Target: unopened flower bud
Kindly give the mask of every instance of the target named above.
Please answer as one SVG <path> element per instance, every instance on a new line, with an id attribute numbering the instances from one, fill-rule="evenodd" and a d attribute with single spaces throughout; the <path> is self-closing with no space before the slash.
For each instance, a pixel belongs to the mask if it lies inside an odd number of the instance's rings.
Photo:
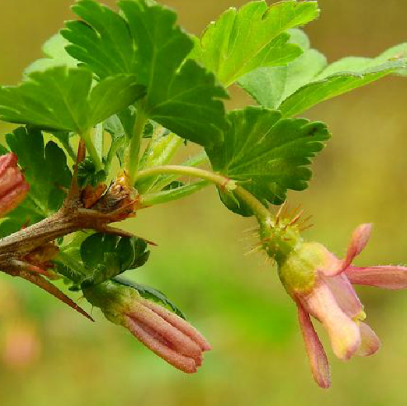
<path id="1" fill-rule="evenodd" d="M 18 159 L 14 153 L 10 153 L 0 157 L 0 216 L 4 215 L 18 206 L 25 197 L 29 189 L 29 185 L 25 180 L 24 176 L 17 165 Z"/>
<path id="2" fill-rule="evenodd" d="M 187 373 L 194 373 L 202 363 L 203 352 L 211 349 L 210 345 L 202 335 L 192 326 L 182 318 L 158 304 L 142 297 L 135 288 L 111 280 L 102 284 L 84 290 L 85 296 L 90 303 L 100 308 L 109 321 L 127 328 L 135 337 L 156 354 L 176 368 Z"/>

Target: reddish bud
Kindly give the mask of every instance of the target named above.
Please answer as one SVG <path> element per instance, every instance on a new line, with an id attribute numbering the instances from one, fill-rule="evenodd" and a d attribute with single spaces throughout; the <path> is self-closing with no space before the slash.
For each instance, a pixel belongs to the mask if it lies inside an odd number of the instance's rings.
<path id="1" fill-rule="evenodd" d="M 14 153 L 10 153 L 0 157 L 0 215 L 3 216 L 18 206 L 25 197 L 29 189 L 29 185 L 25 180 L 24 176 L 17 165 L 18 159 Z"/>

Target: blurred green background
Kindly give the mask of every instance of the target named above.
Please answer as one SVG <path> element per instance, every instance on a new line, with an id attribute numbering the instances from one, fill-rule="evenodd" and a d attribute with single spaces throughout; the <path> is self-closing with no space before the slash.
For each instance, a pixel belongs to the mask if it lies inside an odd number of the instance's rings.
<path id="1" fill-rule="evenodd" d="M 323 392 L 313 383 L 297 324 L 295 307 L 281 287 L 274 269 L 259 255 L 244 256 L 253 242 L 243 232 L 253 224 L 253 220 L 241 219 L 223 209 L 214 190 L 207 190 L 183 201 L 144 211 L 127 225 L 138 234 L 159 243 L 147 265 L 138 272 L 139 280 L 162 290 L 179 305 L 213 345 L 213 351 L 207 354 L 203 368 L 192 377 L 173 369 L 147 350 L 122 329 L 110 324 L 96 311 L 97 324 L 92 324 L 42 292 L 24 282 L 0 274 L 0 404 L 8 406 L 131 406 L 135 405 L 162 406 L 257 406 L 311 404 L 324 405 L 395 406 L 407 404 L 405 369 L 407 361 L 407 292 L 384 292 L 369 288 L 359 290 L 366 307 L 369 322 L 381 338 L 383 347 L 373 358 L 355 358 L 347 363 L 338 362 L 326 345 L 332 364 L 333 388 Z M 315 227 L 307 232 L 308 237 L 322 242 L 339 255 L 343 255 L 351 231 L 360 222 L 373 222 L 375 226 L 371 242 L 357 264 L 407 264 L 406 210 L 407 128 L 406 100 L 407 83 L 405 79 L 391 78 L 324 104 L 308 113 L 309 118 L 327 121 L 334 137 L 314 166 L 314 177 L 307 192 L 289 194 L 292 205 L 300 202 L 309 214 L 313 214 Z M 306 28 L 314 47 L 325 53 L 330 61 L 349 55 L 374 56 L 393 45 L 407 40 L 406 24 L 407 4 L 404 0 L 319 0 L 323 17 Z M 0 84 L 18 83 L 23 68 L 41 55 L 41 44 L 71 18 L 68 0 L 0 0 Z M 225 8 L 242 5 L 247 1 L 215 0 L 169 0 L 162 2 L 178 9 L 181 22 L 187 30 L 197 34 Z M 234 100 L 230 108 L 251 102 L 240 90 L 233 90 Z"/>

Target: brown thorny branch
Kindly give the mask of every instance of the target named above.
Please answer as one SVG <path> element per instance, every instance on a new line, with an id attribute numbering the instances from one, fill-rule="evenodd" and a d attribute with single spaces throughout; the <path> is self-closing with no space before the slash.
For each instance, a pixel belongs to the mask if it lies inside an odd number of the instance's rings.
<path id="1" fill-rule="evenodd" d="M 127 237 L 134 236 L 122 230 L 109 226 L 110 223 L 120 221 L 132 216 L 138 200 L 135 190 L 129 185 L 125 174 L 119 175 L 109 188 L 101 185 L 95 189 L 88 187 L 82 190 L 78 183 L 78 166 L 84 160 L 86 153 L 85 144 L 81 141 L 78 148 L 77 160 L 75 164 L 71 185 L 63 204 L 58 212 L 43 220 L 10 235 L 0 240 L 0 270 L 10 275 L 21 277 L 38 286 L 65 303 L 89 319 L 93 321 L 92 317 L 48 280 L 53 275 L 47 270 L 53 266 L 50 261 L 58 252 L 58 248 L 54 243 L 56 239 L 78 231 L 88 229 Z"/>

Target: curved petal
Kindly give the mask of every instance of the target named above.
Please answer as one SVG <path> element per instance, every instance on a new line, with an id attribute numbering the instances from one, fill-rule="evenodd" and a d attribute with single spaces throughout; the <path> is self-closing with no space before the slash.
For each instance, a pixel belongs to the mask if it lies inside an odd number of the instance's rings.
<path id="1" fill-rule="evenodd" d="M 144 299 L 140 301 L 148 308 L 157 314 L 170 324 L 176 328 L 190 338 L 199 345 L 202 351 L 207 351 L 211 350 L 211 346 L 202 334 L 185 320 L 173 313 L 159 305 L 148 300 Z"/>
<path id="2" fill-rule="evenodd" d="M 359 326 L 361 335 L 361 345 L 359 349 L 356 354 L 360 356 L 369 356 L 375 354 L 379 349 L 381 344 L 379 339 L 376 334 L 371 328 L 370 326 L 365 323 L 361 322 Z"/>
<path id="3" fill-rule="evenodd" d="M 357 267 L 351 266 L 346 269 L 345 273 L 351 283 L 361 285 L 374 286 L 379 288 L 396 290 L 399 289 L 407 289 L 407 267 L 399 266 L 385 266 L 363 267 Z"/>
<path id="4" fill-rule="evenodd" d="M 359 316 L 363 311 L 363 306 L 358 297 L 353 287 L 345 274 L 341 274 L 336 276 L 330 277 L 325 277 L 324 280 L 329 287 L 341 309 L 350 317 L 353 319 Z"/>
<path id="5" fill-rule="evenodd" d="M 298 303 L 298 314 L 299 322 L 305 346 L 311 369 L 315 382 L 322 388 L 329 388 L 330 384 L 330 370 L 328 360 L 325 351 L 313 326 L 309 315 L 302 306 Z"/>
<path id="6" fill-rule="evenodd" d="M 360 254 L 365 247 L 370 237 L 372 226 L 372 224 L 360 224 L 355 230 L 352 235 L 350 242 L 348 246 L 346 257 L 343 264 L 343 269 L 346 269 L 352 262 L 355 257 Z"/>
<path id="7" fill-rule="evenodd" d="M 334 295 L 328 286 L 323 281 L 319 281 L 317 286 L 315 286 L 311 293 L 306 296 L 299 296 L 301 303 L 308 312 L 322 323 L 328 333 L 333 351 L 337 357 L 343 360 L 349 360 L 356 352 L 360 345 L 360 331 L 357 323 L 350 318 L 341 308 L 336 300 Z"/>
<path id="8" fill-rule="evenodd" d="M 193 373 L 197 371 L 197 367 L 203 361 L 199 358 L 193 358 L 182 354 L 172 348 L 169 347 L 167 342 L 162 337 L 147 326 L 145 324 L 126 316 L 127 326 L 131 333 L 136 337 L 153 352 L 165 360 L 174 367 L 186 373 Z"/>

